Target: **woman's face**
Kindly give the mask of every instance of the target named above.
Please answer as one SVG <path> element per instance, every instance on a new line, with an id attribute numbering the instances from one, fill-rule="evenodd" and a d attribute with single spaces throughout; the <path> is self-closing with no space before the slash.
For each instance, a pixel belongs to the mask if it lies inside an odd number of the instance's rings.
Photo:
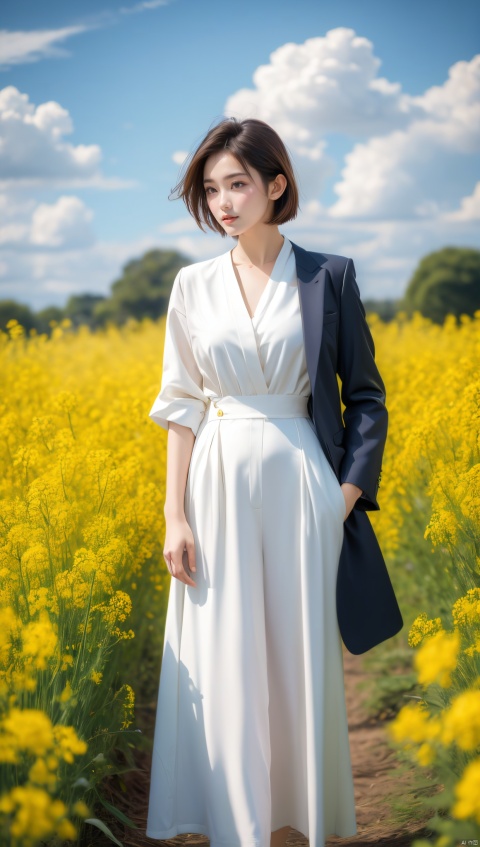
<path id="1" fill-rule="evenodd" d="M 230 151 L 222 150 L 210 156 L 205 163 L 203 176 L 207 202 L 212 215 L 221 225 L 227 234 L 235 237 L 246 232 L 259 223 L 266 224 L 271 216 L 275 198 L 283 192 L 272 191 L 273 181 L 269 186 L 270 199 L 266 192 L 259 172 L 250 167 L 251 177 L 244 171 L 243 167 Z"/>

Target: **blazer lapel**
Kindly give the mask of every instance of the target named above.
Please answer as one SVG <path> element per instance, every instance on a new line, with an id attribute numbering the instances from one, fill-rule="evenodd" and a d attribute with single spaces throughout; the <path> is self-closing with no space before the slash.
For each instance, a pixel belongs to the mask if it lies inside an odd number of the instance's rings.
<path id="1" fill-rule="evenodd" d="M 316 375 L 322 338 L 324 306 L 325 280 L 325 270 L 319 262 L 315 259 L 313 254 L 297 245 L 290 239 L 295 254 L 297 274 L 299 282 L 299 297 L 304 337 L 306 361 L 313 396 L 315 389 Z"/>

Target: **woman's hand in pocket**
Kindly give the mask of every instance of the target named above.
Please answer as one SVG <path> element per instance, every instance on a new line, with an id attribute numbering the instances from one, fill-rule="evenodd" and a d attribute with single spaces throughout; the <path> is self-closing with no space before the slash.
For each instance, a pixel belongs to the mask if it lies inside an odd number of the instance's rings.
<path id="1" fill-rule="evenodd" d="M 346 513 L 345 514 L 344 521 L 347 519 L 355 504 L 355 503 L 362 493 L 362 489 L 352 483 L 346 482 L 341 484 L 341 489 L 344 496 Z"/>
<path id="2" fill-rule="evenodd" d="M 195 548 L 193 534 L 186 518 L 170 518 L 167 522 L 167 529 L 163 553 L 168 569 L 172 576 L 189 585 L 196 588 L 196 584 L 189 574 L 196 572 L 195 553 Z"/>

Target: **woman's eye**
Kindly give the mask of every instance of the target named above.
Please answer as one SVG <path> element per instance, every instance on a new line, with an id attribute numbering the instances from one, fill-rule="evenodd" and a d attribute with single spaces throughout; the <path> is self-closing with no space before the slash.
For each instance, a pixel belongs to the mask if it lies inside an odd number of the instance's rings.
<path id="1" fill-rule="evenodd" d="M 246 183 L 240 181 L 238 182 L 233 183 L 233 186 L 244 186 L 245 184 Z"/>
<path id="2" fill-rule="evenodd" d="M 209 194 L 210 192 L 216 190 L 212 187 L 206 187 L 206 193 Z"/>

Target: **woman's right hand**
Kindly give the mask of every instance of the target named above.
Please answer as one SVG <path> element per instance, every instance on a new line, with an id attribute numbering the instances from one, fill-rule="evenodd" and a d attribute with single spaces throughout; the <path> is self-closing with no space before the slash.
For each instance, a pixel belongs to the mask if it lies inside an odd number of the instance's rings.
<path id="1" fill-rule="evenodd" d="M 167 528 L 163 553 L 168 569 L 172 576 L 187 584 L 196 588 L 196 584 L 189 575 L 188 571 L 195 573 L 196 571 L 194 538 L 192 531 L 186 519 L 174 519 L 170 518 L 167 522 Z"/>

